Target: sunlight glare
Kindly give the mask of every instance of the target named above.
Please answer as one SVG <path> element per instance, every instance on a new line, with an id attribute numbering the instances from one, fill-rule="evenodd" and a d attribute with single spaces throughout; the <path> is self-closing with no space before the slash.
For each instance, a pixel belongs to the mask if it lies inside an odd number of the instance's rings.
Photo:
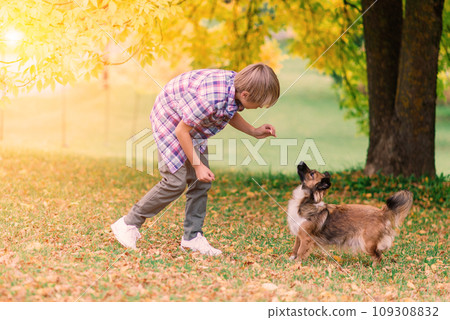
<path id="1" fill-rule="evenodd" d="M 18 44 L 24 37 L 24 36 L 23 32 L 13 29 L 8 29 L 4 34 L 4 41 L 6 41 L 8 45 L 12 45 L 14 46 Z"/>

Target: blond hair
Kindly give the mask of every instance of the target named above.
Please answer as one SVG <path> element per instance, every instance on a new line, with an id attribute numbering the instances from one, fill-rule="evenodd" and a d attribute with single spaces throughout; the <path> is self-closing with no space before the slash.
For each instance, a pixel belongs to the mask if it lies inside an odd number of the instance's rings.
<path id="1" fill-rule="evenodd" d="M 250 92 L 249 93 L 248 101 L 259 104 L 262 106 L 272 106 L 278 100 L 280 93 L 280 87 L 278 79 L 272 68 L 262 63 L 255 64 L 252 64 L 246 67 L 236 74 L 234 82 L 236 91 L 240 93 L 244 91 Z"/>

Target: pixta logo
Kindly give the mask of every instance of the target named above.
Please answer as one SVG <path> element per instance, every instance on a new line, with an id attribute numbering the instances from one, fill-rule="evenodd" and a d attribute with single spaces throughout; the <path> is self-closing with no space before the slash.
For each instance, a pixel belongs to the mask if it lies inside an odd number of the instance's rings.
<path id="1" fill-rule="evenodd" d="M 221 166 L 248 166 L 255 163 L 259 166 L 268 166 L 269 162 L 260 151 L 270 149 L 266 154 L 271 154 L 271 164 L 274 165 L 273 161 L 274 157 L 280 166 L 286 166 L 295 165 L 303 161 L 314 161 L 320 166 L 324 166 L 325 162 L 314 140 L 309 138 L 302 141 L 290 138 L 283 138 L 263 139 L 254 141 L 249 139 L 228 139 L 212 138 L 208 140 L 208 147 L 209 151 L 208 158 L 210 165 L 219 161 Z M 155 173 L 158 167 L 158 150 L 150 129 L 146 128 L 133 136 L 126 141 L 126 165 L 131 168 L 135 166 L 136 170 L 152 175 Z M 295 160 L 292 164 L 293 158 L 295 156 Z"/>
<path id="2" fill-rule="evenodd" d="M 145 165 L 147 174 L 153 175 L 157 166 L 158 160 L 157 152 L 157 147 L 152 135 L 152 130 L 146 128 L 141 131 L 130 138 L 126 142 L 126 166 L 133 168 L 133 158 L 135 161 L 135 166 L 137 170 L 143 172 L 144 170 L 144 163 Z"/>

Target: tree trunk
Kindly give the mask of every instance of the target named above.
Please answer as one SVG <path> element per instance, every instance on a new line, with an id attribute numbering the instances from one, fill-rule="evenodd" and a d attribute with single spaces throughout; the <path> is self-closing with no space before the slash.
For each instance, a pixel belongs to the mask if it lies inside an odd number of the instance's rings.
<path id="1" fill-rule="evenodd" d="M 440 41 L 442 30 L 442 13 L 444 0 L 409 0 L 406 2 L 405 19 L 402 34 L 402 47 L 400 59 L 398 86 L 395 104 L 396 114 L 398 119 L 396 141 L 398 155 L 394 167 L 394 174 L 413 175 L 435 175 L 435 137 L 436 87 Z"/>
<path id="2" fill-rule="evenodd" d="M 388 1 L 382 0 L 372 6 L 363 17 L 364 32 L 367 66 L 369 101 L 369 145 L 366 162 L 365 173 L 371 175 L 380 170 L 384 173 L 392 173 L 394 168 L 390 156 L 395 154 L 394 128 L 393 124 L 395 112 L 395 103 L 401 42 L 402 18 L 402 0 L 396 0 Z M 362 0 L 363 12 L 376 0 Z"/>
<path id="3" fill-rule="evenodd" d="M 385 174 L 404 175 L 435 175 L 434 155 L 437 64 L 442 26 L 442 13 L 444 0 L 407 0 L 405 16 L 402 23 L 402 0 L 391 0 L 377 2 L 364 16 L 364 31 L 367 60 L 367 66 L 369 89 L 369 124 L 370 128 L 369 145 L 365 173 L 370 175 L 379 171 Z M 376 0 L 362 0 L 363 10 Z"/>

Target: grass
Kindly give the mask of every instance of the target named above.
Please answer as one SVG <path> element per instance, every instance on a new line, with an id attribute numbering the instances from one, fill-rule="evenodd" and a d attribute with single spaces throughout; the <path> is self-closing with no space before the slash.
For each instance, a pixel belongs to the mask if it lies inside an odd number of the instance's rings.
<path id="1" fill-rule="evenodd" d="M 106 95 L 102 82 L 82 83 L 70 88 L 60 89 L 54 93 L 46 92 L 16 98 L 5 110 L 4 146 L 23 146 L 40 150 L 60 151 L 87 155 L 100 158 L 105 157 L 125 158 L 125 141 L 139 131 L 150 126 L 149 117 L 150 111 L 155 98 L 156 85 L 149 80 L 133 81 L 135 75 L 129 75 L 127 80 L 123 80 L 125 70 L 133 70 L 139 75 L 142 71 L 133 69 L 136 66 L 132 63 L 117 69 L 111 69 L 109 129 L 106 137 L 105 103 Z M 332 80 L 311 69 L 301 78 L 280 98 L 279 102 L 256 122 L 255 126 L 271 122 L 277 129 L 278 137 L 284 139 L 296 139 L 297 146 L 289 146 L 288 150 L 287 165 L 282 165 L 280 158 L 280 147 L 270 144 L 269 138 L 259 151 L 267 165 L 260 165 L 251 157 L 251 162 L 244 168 L 252 172 L 282 172 L 288 175 L 296 163 L 297 157 L 306 138 L 313 138 L 326 164 L 321 170 L 339 171 L 364 165 L 368 143 L 368 137 L 357 134 L 357 128 L 354 120 L 344 120 L 344 111 L 340 110 L 334 92 L 331 88 Z M 450 107 L 438 106 L 437 111 L 436 134 L 436 167 L 438 173 L 450 174 Z M 213 168 L 229 168 L 229 154 L 230 139 L 236 139 L 236 154 L 238 169 L 242 169 L 242 162 L 250 154 L 241 139 L 248 139 L 253 146 L 258 141 L 228 126 L 215 137 L 223 145 L 224 157 L 212 163 Z M 279 75 L 282 93 L 286 91 L 306 68 L 305 62 L 298 59 L 285 60 Z M 62 149 L 62 106 L 65 100 L 67 110 L 66 147 Z M 246 110 L 242 114 L 251 124 L 261 115 L 262 110 Z M 150 72 L 162 83 L 158 73 Z M 216 148 L 211 148 L 211 152 L 216 152 Z"/>
<path id="2" fill-rule="evenodd" d="M 179 249 L 184 211 L 184 199 L 179 199 L 154 225 L 150 219 L 141 230 L 143 236 L 136 251 L 126 251 L 114 239 L 108 226 L 128 210 L 158 179 L 124 166 L 123 161 L 115 159 L 98 159 L 84 156 L 1 147 L 0 188 L 0 301 L 307 301 L 371 301 L 369 295 L 378 301 L 449 301 L 448 213 L 450 206 L 448 177 L 440 176 L 435 179 L 417 178 L 364 177 L 359 170 L 338 171 L 332 175 L 333 186 L 327 199 L 331 203 L 364 203 L 380 206 L 391 193 L 403 188 L 411 190 L 415 197 L 414 206 L 393 246 L 380 266 L 373 268 L 369 257 L 331 251 L 331 255 L 340 263 L 344 271 L 317 249 L 303 265 L 288 259 L 294 240 L 288 231 L 285 212 L 257 186 L 255 178 L 284 209 L 298 180 L 294 175 L 258 173 L 223 170 L 216 171 L 217 179 L 209 194 L 208 214 L 204 230 L 211 243 L 225 252 L 221 258 L 202 257 L 194 253 L 186 254 Z"/>

